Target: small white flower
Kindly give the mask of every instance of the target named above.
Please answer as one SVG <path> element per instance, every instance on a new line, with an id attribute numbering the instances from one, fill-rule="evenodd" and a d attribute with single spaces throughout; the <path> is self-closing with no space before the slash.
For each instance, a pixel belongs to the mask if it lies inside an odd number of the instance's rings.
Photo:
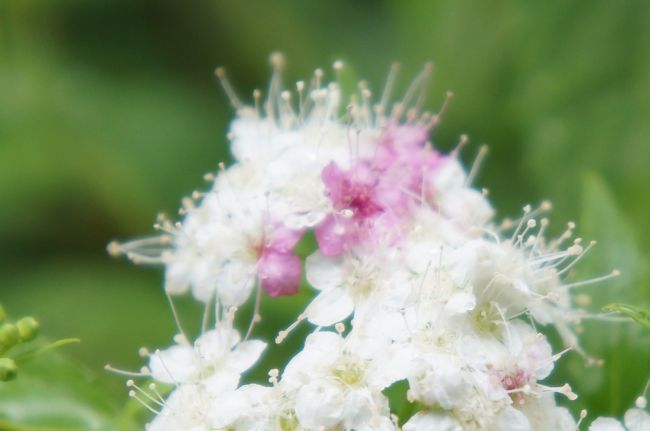
<path id="1" fill-rule="evenodd" d="M 251 367 L 258 360 L 267 344 L 257 340 L 241 341 L 238 332 L 227 325 L 222 325 L 216 329 L 206 332 L 196 340 L 193 346 L 187 343 L 177 344 L 165 350 L 157 351 L 151 355 L 149 365 L 152 377 L 158 381 L 168 383 L 197 383 L 202 382 L 209 391 L 217 393 L 236 389 L 242 373 Z"/>
<path id="2" fill-rule="evenodd" d="M 295 408 L 296 416 L 302 426 L 308 429 L 330 428 L 340 426 L 346 429 L 358 429 L 374 422 L 382 422 L 381 418 L 389 415 L 388 402 L 381 391 L 393 382 L 393 370 L 385 369 L 370 357 L 360 356 L 365 352 L 356 350 L 353 343 L 331 332 L 319 332 L 310 335 L 306 341 L 304 349 L 291 360 L 283 373 L 282 382 L 287 390 L 295 393 Z"/>

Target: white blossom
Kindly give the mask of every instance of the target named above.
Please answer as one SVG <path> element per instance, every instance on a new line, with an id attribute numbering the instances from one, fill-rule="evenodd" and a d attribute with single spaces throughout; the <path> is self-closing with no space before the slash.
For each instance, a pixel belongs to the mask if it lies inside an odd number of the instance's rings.
<path id="1" fill-rule="evenodd" d="M 216 72 L 237 111 L 228 135 L 234 163 L 206 176 L 212 187 L 185 200 L 178 223 L 162 216 L 156 225 L 159 236 L 109 246 L 113 254 L 124 254 L 136 262 L 165 266 L 165 291 L 170 296 L 190 293 L 206 307 L 202 331 L 193 343 L 181 335 L 173 346 L 150 354 L 146 376 L 176 386 L 167 398 L 134 386 L 134 396 L 158 414 L 148 427 L 152 430 L 400 431 L 399 421 L 384 392 L 393 385 L 408 385 L 403 401 L 416 404 L 418 411 L 403 424 L 402 431 L 574 431 L 577 425 L 566 408 L 556 405 L 555 395 L 576 398 L 568 385 L 551 387 L 543 383 L 565 352 L 574 349 L 581 352 L 574 328 L 586 313 L 576 307 L 572 288 L 617 276 L 617 271 L 590 280 L 569 282 L 566 275 L 593 246 L 573 237 L 573 223 L 556 239 L 546 240 L 548 202 L 536 208 L 526 205 L 520 218 L 497 223 L 487 192 L 472 186 L 484 149 L 468 173 L 460 161 L 459 148 L 444 155 L 428 139 L 441 114 L 422 113 L 414 95 L 421 91 L 430 73 L 429 66 L 415 79 L 403 100 L 389 107 L 393 71 L 377 104 L 365 82 L 348 104 L 337 81 L 324 83 L 324 72 L 317 69 L 309 85 L 299 81 L 295 93 L 281 87 L 281 58 L 274 56 L 275 72 L 265 101 L 256 90 L 254 106 L 247 106 L 238 99 L 221 69 Z M 249 338 L 261 316 L 261 296 L 295 295 L 301 284 L 302 270 L 313 296 L 294 322 L 275 339 L 279 344 L 300 324 L 312 326 L 303 346 L 282 369 L 269 370 L 269 385 L 241 382 L 241 376 L 258 361 L 267 344 Z M 243 338 L 232 326 L 237 308 L 254 297 L 252 320 Z M 649 419 L 646 411 L 632 408 L 624 417 L 626 431 L 647 431 Z M 535 324 L 555 326 L 567 347 L 555 352 Z M 619 421 L 605 418 L 594 420 L 589 431 L 625 430 Z M 306 234 L 316 240 L 312 250 L 296 249 Z"/>

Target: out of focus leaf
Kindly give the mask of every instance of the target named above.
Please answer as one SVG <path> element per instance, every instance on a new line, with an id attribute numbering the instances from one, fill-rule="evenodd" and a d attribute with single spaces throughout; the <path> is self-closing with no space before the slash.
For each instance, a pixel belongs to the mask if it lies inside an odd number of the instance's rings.
<path id="1" fill-rule="evenodd" d="M 603 367 L 589 366 L 587 361 L 577 354 L 568 357 L 555 376 L 558 380 L 570 382 L 580 397 L 573 405 L 576 409 L 589 408 L 605 414 L 619 416 L 632 405 L 635 396 L 641 392 L 642 383 L 650 372 L 650 334 L 637 326 L 608 320 L 606 316 L 600 316 L 594 311 L 594 319 L 585 320 L 580 338 L 583 349 L 591 356 L 604 361 Z M 586 240 L 598 240 L 597 246 L 581 261 L 574 279 L 581 280 L 609 273 L 615 268 L 620 270 L 622 276 L 600 283 L 581 287 L 577 294 L 587 295 L 591 300 L 591 310 L 599 310 L 605 305 L 615 301 L 641 303 L 648 294 L 648 285 L 644 283 L 645 278 L 641 254 L 635 240 L 635 233 L 618 206 L 614 195 L 597 175 L 593 174 L 584 178 L 582 206 L 582 214 L 578 224 L 578 230 Z"/>
<path id="2" fill-rule="evenodd" d="M 95 377 L 89 372 L 55 354 L 47 354 L 20 368 L 19 378 L 14 381 L 0 384 L 0 429 L 20 431 L 113 431 L 118 428 L 115 421 L 119 411 L 110 403 L 109 393 L 104 386 L 98 384 Z M 127 431 L 138 429 L 135 423 L 122 423 L 119 429 Z"/>
<path id="3" fill-rule="evenodd" d="M 626 304 L 612 303 L 614 304 L 609 304 L 602 308 L 605 311 L 612 312 L 616 312 L 624 315 L 632 319 L 646 328 L 650 330 L 650 310 L 644 308 Z"/>
<path id="4" fill-rule="evenodd" d="M 80 342 L 80 340 L 76 338 L 69 338 L 65 339 L 61 339 L 50 343 L 44 346 L 33 349 L 22 353 L 15 359 L 21 363 L 24 363 L 32 360 L 42 355 L 51 351 L 70 344 L 75 344 Z"/>

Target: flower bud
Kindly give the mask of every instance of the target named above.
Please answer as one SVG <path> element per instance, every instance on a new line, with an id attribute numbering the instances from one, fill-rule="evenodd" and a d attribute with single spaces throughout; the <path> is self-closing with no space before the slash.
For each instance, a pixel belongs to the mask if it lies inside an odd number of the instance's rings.
<path id="1" fill-rule="evenodd" d="M 0 381 L 3 382 L 9 381 L 15 379 L 17 375 L 18 369 L 13 359 L 9 358 L 0 358 Z"/>
<path id="2" fill-rule="evenodd" d="M 20 341 L 20 334 L 18 328 L 14 324 L 8 323 L 4 323 L 0 328 L 0 351 L 4 350 L 4 351 L 8 350 L 15 345 Z"/>
<path id="3" fill-rule="evenodd" d="M 18 329 L 21 341 L 25 342 L 33 340 L 38 334 L 39 330 L 39 323 L 32 317 L 24 317 L 17 322 L 16 326 Z"/>

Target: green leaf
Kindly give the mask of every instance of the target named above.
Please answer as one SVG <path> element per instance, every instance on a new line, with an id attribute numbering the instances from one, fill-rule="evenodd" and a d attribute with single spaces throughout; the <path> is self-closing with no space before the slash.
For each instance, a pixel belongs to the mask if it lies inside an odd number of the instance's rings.
<path id="1" fill-rule="evenodd" d="M 626 304 L 612 303 L 614 304 L 609 304 L 602 308 L 604 311 L 620 313 L 632 319 L 646 328 L 646 329 L 650 330 L 650 310 L 644 308 Z"/>
<path id="2" fill-rule="evenodd" d="M 0 384 L 0 429 L 18 431 L 108 431 L 118 429 L 128 431 L 138 429 L 135 423 L 123 423 L 118 427 L 115 421 L 120 412 L 110 401 L 106 388 L 98 384 L 93 374 L 56 354 L 51 353 L 37 357 L 30 363 L 20 367 L 18 379 L 14 381 Z"/>
<path id="3" fill-rule="evenodd" d="M 613 302 L 642 304 L 649 296 L 647 278 L 644 270 L 643 257 L 636 242 L 637 236 L 617 202 L 617 196 L 609 190 L 608 185 L 596 174 L 584 177 L 582 199 L 582 215 L 578 221 L 578 231 L 585 241 L 598 240 L 598 245 L 581 260 L 573 279 L 578 280 L 587 279 L 609 273 L 614 269 L 620 269 L 621 276 L 605 282 L 581 287 L 574 293 L 585 295 L 592 299 L 590 309 L 596 318 L 583 321 L 580 341 L 583 348 L 590 356 L 603 360 L 604 367 L 589 366 L 581 355 L 569 355 L 561 364 L 560 368 L 553 378 L 553 383 L 569 382 L 581 397 L 570 405 L 577 411 L 585 407 L 602 415 L 620 416 L 632 405 L 650 371 L 650 333 L 637 326 L 614 321 L 597 312 L 604 306 Z"/>

